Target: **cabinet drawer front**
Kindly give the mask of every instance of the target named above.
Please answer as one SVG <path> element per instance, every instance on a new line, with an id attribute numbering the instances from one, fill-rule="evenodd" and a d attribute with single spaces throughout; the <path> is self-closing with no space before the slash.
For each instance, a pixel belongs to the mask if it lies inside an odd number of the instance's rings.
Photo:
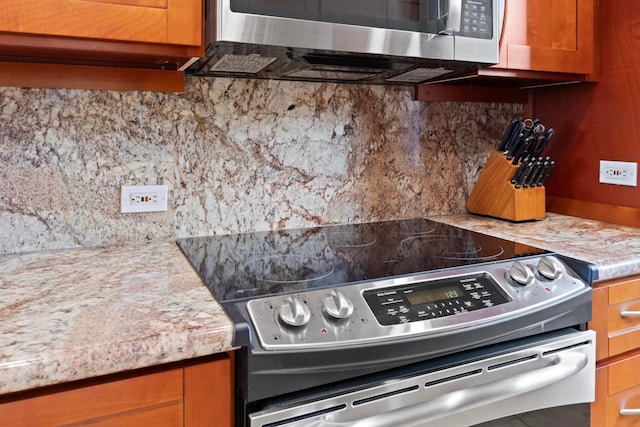
<path id="1" fill-rule="evenodd" d="M 632 300 L 636 299 L 640 299 L 640 279 L 635 278 L 629 280 L 619 281 L 609 286 L 609 305 L 618 304 L 623 302 Z"/>
<path id="2" fill-rule="evenodd" d="M 609 372 L 609 378 L 607 382 L 607 391 L 610 396 L 623 391 L 634 388 L 640 388 L 640 354 L 634 355 L 606 365 Z"/>
<path id="3" fill-rule="evenodd" d="M 608 397 L 606 406 L 607 414 L 607 422 L 606 426 L 617 427 L 637 426 L 640 425 L 640 414 L 630 415 L 621 415 L 619 411 L 626 409 L 640 409 L 640 387 L 612 396 Z"/>
<path id="4" fill-rule="evenodd" d="M 640 409 L 640 352 L 636 354 L 601 366 L 596 370 L 596 399 L 591 408 L 591 427 L 623 427 L 640 425 L 640 413 L 621 414 L 621 411 L 628 410 L 635 412 Z"/>
<path id="5" fill-rule="evenodd" d="M 146 408 L 151 411 L 148 415 L 168 412 L 175 415 L 177 403 L 182 408 L 183 388 L 183 369 L 173 369 L 173 370 L 69 390 L 10 402 L 0 405 L 0 419 L 3 425 L 17 426 L 50 426 L 81 422 L 89 420 L 104 419 L 127 412 L 143 412 Z"/>
<path id="6" fill-rule="evenodd" d="M 593 292 L 593 318 L 589 325 L 598 332 L 597 357 L 599 361 L 640 347 L 640 279 L 634 277 L 633 279 L 619 280 L 609 282 L 595 288 Z"/>
<path id="7" fill-rule="evenodd" d="M 636 300 L 628 301 L 618 304 L 609 307 L 608 312 L 609 348 L 610 355 L 616 355 L 640 347 L 640 309 L 640 299 Z"/>

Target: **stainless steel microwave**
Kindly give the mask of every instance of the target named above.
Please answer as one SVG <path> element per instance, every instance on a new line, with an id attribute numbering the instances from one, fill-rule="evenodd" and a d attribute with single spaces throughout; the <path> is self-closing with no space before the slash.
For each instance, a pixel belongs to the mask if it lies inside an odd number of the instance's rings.
<path id="1" fill-rule="evenodd" d="M 200 75 L 309 80 L 326 80 L 371 83 L 417 83 L 463 73 L 483 65 L 497 63 L 500 37 L 504 13 L 504 0 L 211 0 L 207 0 L 206 26 L 207 56 L 196 62 L 188 71 L 192 74 Z"/>

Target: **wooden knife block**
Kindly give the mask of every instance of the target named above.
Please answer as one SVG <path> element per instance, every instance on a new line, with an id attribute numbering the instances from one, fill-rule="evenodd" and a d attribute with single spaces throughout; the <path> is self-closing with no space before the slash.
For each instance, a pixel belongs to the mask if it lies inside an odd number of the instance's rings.
<path id="1" fill-rule="evenodd" d="M 519 166 L 512 165 L 500 151 L 494 150 L 489 157 L 466 204 L 467 210 L 472 213 L 515 221 L 539 220 L 545 218 L 545 191 L 544 186 L 514 188 L 516 186 L 510 182 Z"/>

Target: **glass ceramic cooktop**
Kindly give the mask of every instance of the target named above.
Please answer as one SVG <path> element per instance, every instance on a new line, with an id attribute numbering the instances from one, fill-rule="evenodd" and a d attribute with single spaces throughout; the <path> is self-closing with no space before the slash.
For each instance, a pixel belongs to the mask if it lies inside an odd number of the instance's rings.
<path id="1" fill-rule="evenodd" d="M 177 243 L 212 293 L 219 302 L 340 285 L 357 282 L 452 268 L 468 265 L 507 260 L 532 255 L 548 253 L 541 249 L 462 229 L 425 219 L 410 219 L 393 221 L 214 236 L 179 239 Z"/>

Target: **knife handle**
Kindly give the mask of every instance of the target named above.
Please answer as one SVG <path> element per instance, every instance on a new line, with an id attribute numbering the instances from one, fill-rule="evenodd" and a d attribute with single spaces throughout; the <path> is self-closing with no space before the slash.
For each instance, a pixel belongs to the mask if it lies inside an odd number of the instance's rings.
<path id="1" fill-rule="evenodd" d="M 544 136 L 539 136 L 536 145 L 535 149 L 534 154 L 538 156 L 541 155 L 542 151 L 545 149 L 554 133 L 554 130 L 551 128 L 547 130 L 547 131 Z"/>
<path id="2" fill-rule="evenodd" d="M 526 167 L 519 177 L 515 185 L 516 190 L 517 189 L 522 187 L 529 174 L 530 174 L 532 169 L 534 165 L 534 162 L 528 162 Z"/>
<path id="3" fill-rule="evenodd" d="M 498 151 L 505 151 L 506 148 L 508 143 L 511 139 L 513 133 L 517 127 L 519 122 L 520 122 L 518 118 L 514 118 L 511 122 L 506 131 L 498 147 Z"/>
<path id="4" fill-rule="evenodd" d="M 538 179 L 538 181 L 537 185 L 539 186 L 543 186 L 545 182 L 551 171 L 555 165 L 555 161 L 550 161 L 546 169 L 545 170 Z"/>
<path id="5" fill-rule="evenodd" d="M 512 183 L 510 184 L 516 184 L 520 178 L 521 175 L 524 171 L 526 169 L 527 163 L 523 161 L 519 167 L 516 171 L 513 177 L 510 182 Z"/>
<path id="6" fill-rule="evenodd" d="M 530 187 L 534 187 L 538 186 L 538 183 L 542 175 L 548 166 L 549 163 L 545 161 L 542 161 L 542 158 L 539 158 L 542 163 L 541 167 L 536 171 L 535 175 L 532 176 L 530 180 Z"/>
<path id="7" fill-rule="evenodd" d="M 532 182 L 536 182 L 534 180 L 535 177 L 539 172 L 542 166 L 542 162 L 538 161 L 537 160 L 534 166 L 529 174 L 525 179 L 523 183 L 523 188 L 527 188 L 531 186 L 532 186 Z"/>
<path id="8" fill-rule="evenodd" d="M 514 149 L 516 144 L 519 139 L 522 132 L 522 130 L 524 126 L 523 122 L 519 121 L 518 121 L 514 130 L 504 150 L 506 152 L 510 152 Z"/>

